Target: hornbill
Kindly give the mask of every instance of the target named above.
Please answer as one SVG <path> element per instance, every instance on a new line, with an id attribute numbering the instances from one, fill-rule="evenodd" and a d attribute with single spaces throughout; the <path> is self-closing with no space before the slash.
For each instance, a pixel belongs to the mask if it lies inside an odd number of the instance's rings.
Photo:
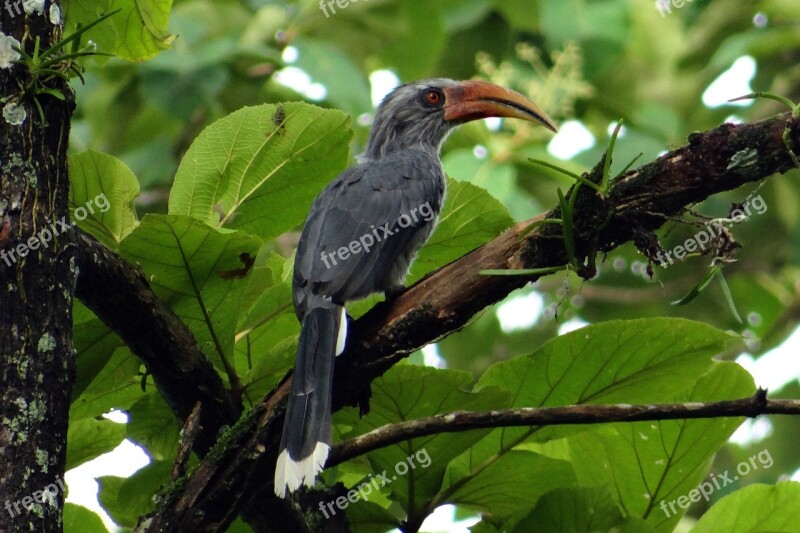
<path id="1" fill-rule="evenodd" d="M 304 484 L 311 486 L 327 459 L 331 442 L 331 394 L 334 360 L 344 349 L 347 327 L 346 302 L 363 298 L 373 293 L 383 292 L 390 297 L 403 289 L 403 282 L 416 253 L 433 231 L 445 195 L 445 176 L 440 159 L 440 147 L 452 128 L 469 121 L 489 117 L 511 117 L 538 123 L 556 132 L 556 125 L 538 106 L 519 93 L 482 81 L 456 81 L 439 78 L 405 84 L 392 91 L 378 107 L 365 152 L 357 165 L 345 170 L 315 198 L 305 223 L 295 257 L 293 279 L 293 301 L 301 329 L 291 391 L 286 412 L 274 484 L 275 493 L 280 497 Z"/>

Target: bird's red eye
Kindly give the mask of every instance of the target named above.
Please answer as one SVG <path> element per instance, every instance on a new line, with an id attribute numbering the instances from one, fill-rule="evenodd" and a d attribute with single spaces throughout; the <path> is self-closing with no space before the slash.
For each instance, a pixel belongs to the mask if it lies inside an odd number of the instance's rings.
<path id="1" fill-rule="evenodd" d="M 426 95 L 426 99 L 428 103 L 434 105 L 438 105 L 441 101 L 442 96 L 439 92 L 435 91 L 429 91 Z"/>

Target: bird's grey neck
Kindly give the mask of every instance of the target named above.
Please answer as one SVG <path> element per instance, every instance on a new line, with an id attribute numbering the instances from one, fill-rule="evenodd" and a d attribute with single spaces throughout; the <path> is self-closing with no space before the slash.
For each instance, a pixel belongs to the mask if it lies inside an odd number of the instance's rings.
<path id="1" fill-rule="evenodd" d="M 375 160 L 383 158 L 392 153 L 412 148 L 424 151 L 438 156 L 442 144 L 449 133 L 449 129 L 441 131 L 434 125 L 428 125 L 424 123 L 405 125 L 399 124 L 394 121 L 380 121 L 376 120 L 373 125 L 365 152 L 361 157 L 362 160 Z"/>

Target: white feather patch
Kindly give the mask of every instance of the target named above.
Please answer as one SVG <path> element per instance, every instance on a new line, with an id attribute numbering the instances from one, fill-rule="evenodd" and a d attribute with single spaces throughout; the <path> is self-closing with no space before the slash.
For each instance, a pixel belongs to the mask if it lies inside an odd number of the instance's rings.
<path id="1" fill-rule="evenodd" d="M 303 483 L 309 487 L 313 486 L 317 475 L 322 471 L 330 450 L 330 446 L 318 441 L 313 453 L 309 456 L 299 461 L 294 461 L 289 455 L 287 450 L 283 450 L 279 455 L 276 466 L 274 490 L 276 495 L 281 498 L 285 497 L 287 487 L 290 492 L 296 491 Z"/>
<path id="2" fill-rule="evenodd" d="M 342 307 L 340 322 L 335 355 L 338 356 L 344 351 L 347 333 L 347 317 L 346 312 L 344 307 Z"/>

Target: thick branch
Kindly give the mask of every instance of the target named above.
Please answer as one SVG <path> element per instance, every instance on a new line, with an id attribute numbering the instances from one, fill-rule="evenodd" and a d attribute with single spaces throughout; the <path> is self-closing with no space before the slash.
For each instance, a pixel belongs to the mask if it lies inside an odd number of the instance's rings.
<path id="1" fill-rule="evenodd" d="M 768 414 L 800 415 L 800 400 L 766 400 L 766 391 L 760 389 L 753 397 L 735 400 L 705 403 L 692 402 L 684 403 L 640 405 L 576 405 L 561 407 L 525 408 L 478 412 L 459 411 L 380 427 L 370 432 L 333 446 L 325 467 L 331 467 L 371 451 L 407 440 L 439 433 L 465 431 L 474 429 L 525 426 L 540 426 L 681 419 L 736 417 L 753 417 Z"/>
<path id="2" fill-rule="evenodd" d="M 483 276 L 478 273 L 483 269 L 539 268 L 564 264 L 568 261 L 558 229 L 547 225 L 523 236 L 531 221 L 526 221 L 453 263 L 433 272 L 390 304 L 380 304 L 354 324 L 346 353 L 337 360 L 334 395 L 336 408 L 363 400 L 368 395 L 370 382 L 414 350 L 465 325 L 473 315 L 533 279 L 513 276 Z M 793 162 L 781 138 L 785 128 L 791 129 L 790 142 L 800 153 L 800 121 L 787 113 L 757 123 L 738 125 L 725 124 L 709 132 L 691 135 L 688 144 L 618 179 L 605 199 L 589 194 L 579 195 L 575 217 L 577 251 L 582 256 L 591 254 L 591 250 L 607 251 L 635 238 L 639 244 L 670 217 L 714 194 L 791 169 Z M 268 485 L 272 477 L 290 379 L 286 379 L 232 431 L 219 450 L 202 462 L 178 493 L 170 494 L 162 501 L 156 515 L 141 528 L 149 530 L 221 530 L 235 517 L 244 502 L 243 494 L 258 494 L 262 510 L 279 509 L 284 505 L 268 495 Z"/>
<path id="3" fill-rule="evenodd" d="M 690 205 L 701 202 L 713 194 L 734 189 L 746 183 L 759 181 L 773 174 L 785 172 L 793 167 L 792 160 L 782 141 L 783 130 L 789 126 L 795 153 L 800 152 L 800 120 L 786 113 L 757 123 L 740 125 L 725 124 L 709 132 L 692 134 L 689 144 L 627 174 L 615 182 L 605 200 L 586 194 L 579 197 L 575 219 L 577 252 L 590 250 L 595 242 L 598 250 L 608 251 L 628 241 L 644 237 Z M 542 227 L 523 238 L 522 233 L 535 219 L 520 223 L 499 237 L 456 261 L 430 274 L 391 304 L 378 306 L 357 322 L 347 350 L 336 368 L 335 402 L 339 405 L 352 403 L 358 399 L 358 390 L 353 386 L 370 382 L 412 351 L 465 325 L 473 315 L 488 305 L 501 301 L 507 294 L 534 279 L 514 276 L 481 276 L 480 270 L 551 267 L 565 264 L 568 260 L 560 236 L 560 228 Z M 753 149 L 757 155 L 748 166 L 733 166 L 734 155 Z M 608 212 L 612 216 L 603 229 L 599 230 Z M 539 217 L 558 218 L 555 211 Z"/>
<path id="4" fill-rule="evenodd" d="M 161 394 L 182 422 L 192 413 L 196 403 L 201 402 L 200 423 L 202 428 L 194 442 L 194 449 L 202 456 L 216 441 L 219 428 L 236 422 L 242 407 L 233 403 L 218 373 L 202 351 L 192 333 L 167 304 L 154 294 L 141 271 L 76 227 L 74 235 L 77 244 L 79 272 L 76 294 L 106 325 L 119 335 L 136 356 L 140 358 L 152 376 Z"/>

